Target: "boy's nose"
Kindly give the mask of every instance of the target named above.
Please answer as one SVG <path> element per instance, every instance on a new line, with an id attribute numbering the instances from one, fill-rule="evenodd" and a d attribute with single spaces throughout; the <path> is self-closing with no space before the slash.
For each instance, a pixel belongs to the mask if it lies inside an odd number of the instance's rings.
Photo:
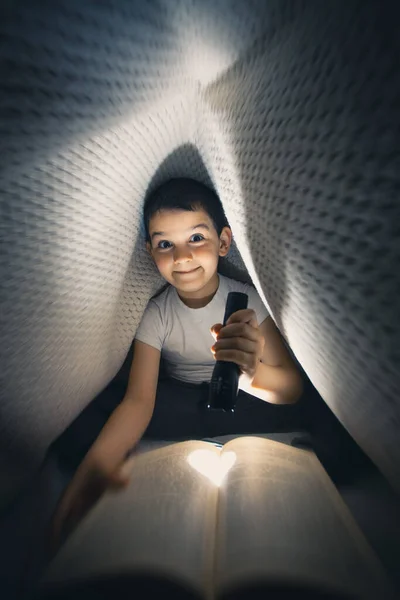
<path id="1" fill-rule="evenodd" d="M 173 255 L 175 265 L 176 264 L 178 264 L 192 261 L 192 257 L 191 253 L 189 249 L 179 249 L 175 247 Z"/>

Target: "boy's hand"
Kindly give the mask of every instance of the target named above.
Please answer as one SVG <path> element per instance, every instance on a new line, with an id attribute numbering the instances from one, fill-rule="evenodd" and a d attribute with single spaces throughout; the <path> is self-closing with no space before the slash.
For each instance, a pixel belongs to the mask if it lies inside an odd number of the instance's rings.
<path id="1" fill-rule="evenodd" d="M 51 549 L 54 554 L 57 551 L 63 540 L 67 536 L 72 532 L 85 515 L 99 499 L 107 489 L 119 489 L 127 486 L 129 482 L 129 478 L 117 470 L 113 473 L 107 473 L 103 470 L 92 465 L 82 464 L 64 492 L 59 502 L 52 520 L 50 538 Z"/>
<path id="2" fill-rule="evenodd" d="M 211 349 L 216 360 L 227 361 L 236 363 L 240 368 L 242 373 L 245 373 L 252 381 L 263 353 L 265 341 L 263 336 L 259 328 L 254 310 L 250 309 L 244 309 L 236 312 L 230 316 L 225 326 L 218 324 L 213 325 L 211 332 L 217 341 Z"/>

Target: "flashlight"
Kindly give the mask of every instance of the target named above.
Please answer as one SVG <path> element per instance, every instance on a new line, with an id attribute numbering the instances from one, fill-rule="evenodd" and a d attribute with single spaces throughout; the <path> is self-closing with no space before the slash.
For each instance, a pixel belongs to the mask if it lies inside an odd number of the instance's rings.
<path id="1" fill-rule="evenodd" d="M 207 409 L 214 410 L 222 410 L 226 412 L 234 412 L 238 390 L 240 368 L 236 363 L 223 361 L 217 361 L 215 365 L 210 383 L 208 400 L 206 405 Z M 239 310 L 246 309 L 248 305 L 248 298 L 247 294 L 236 292 L 229 292 L 227 299 L 223 323 L 223 327 L 231 315 Z"/>

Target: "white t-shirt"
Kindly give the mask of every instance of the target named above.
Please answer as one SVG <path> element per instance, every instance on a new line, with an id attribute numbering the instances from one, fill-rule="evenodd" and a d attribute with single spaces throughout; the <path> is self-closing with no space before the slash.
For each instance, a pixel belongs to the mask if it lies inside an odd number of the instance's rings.
<path id="1" fill-rule="evenodd" d="M 175 287 L 169 286 L 158 296 L 149 301 L 135 336 L 136 340 L 143 342 L 161 351 L 161 355 L 164 360 L 167 375 L 179 380 L 192 383 L 201 383 L 205 381 L 210 382 L 215 362 L 210 349 L 214 342 L 210 329 L 214 324 L 223 322 L 226 301 L 228 293 L 232 291 L 242 292 L 248 294 L 248 307 L 255 311 L 259 326 L 267 318 L 269 314 L 257 292 L 252 286 L 226 277 L 219 273 L 219 287 L 211 301 L 205 307 L 194 309 L 185 305 L 180 298 Z"/>

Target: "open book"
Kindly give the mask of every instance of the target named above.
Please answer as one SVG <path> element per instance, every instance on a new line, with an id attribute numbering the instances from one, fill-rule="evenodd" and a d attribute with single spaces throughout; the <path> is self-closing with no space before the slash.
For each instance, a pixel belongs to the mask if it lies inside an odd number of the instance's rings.
<path id="1" fill-rule="evenodd" d="M 194 441 L 178 443 L 131 458 L 124 467 L 131 473 L 131 484 L 124 490 L 105 494 L 63 546 L 46 573 L 41 589 L 41 597 L 58 598 L 130 598 L 155 597 L 164 593 L 175 598 L 295 598 L 302 594 L 306 598 L 391 598 L 392 593 L 384 572 L 334 486 L 313 452 L 257 437 L 241 437 L 229 442 L 222 448 L 208 442 Z"/>

